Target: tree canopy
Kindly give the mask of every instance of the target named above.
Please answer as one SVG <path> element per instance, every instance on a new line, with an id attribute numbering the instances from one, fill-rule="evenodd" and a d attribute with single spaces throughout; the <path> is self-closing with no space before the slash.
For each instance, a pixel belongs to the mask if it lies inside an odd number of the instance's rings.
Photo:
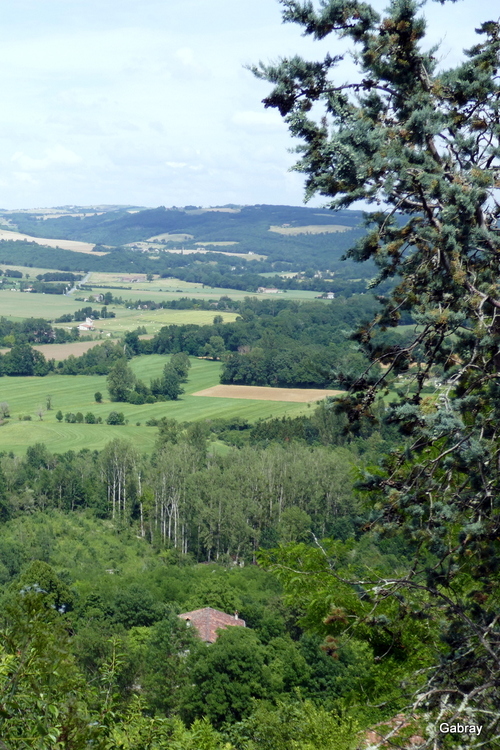
<path id="1" fill-rule="evenodd" d="M 370 532 L 401 536 L 414 556 L 405 571 L 379 577 L 365 570 L 362 595 L 370 598 L 370 618 L 380 611 L 379 627 L 388 629 L 396 616 L 383 612 L 388 597 L 410 612 L 419 600 L 418 615 L 440 624 L 441 656 L 419 689 L 415 705 L 456 717 L 468 713 L 478 724 L 487 723 L 490 741 L 498 733 L 500 610 L 498 581 L 500 460 L 498 395 L 500 355 L 499 218 L 500 134 L 498 83 L 500 24 L 492 20 L 479 25 L 477 43 L 464 53 L 463 61 L 453 69 L 444 69 L 426 38 L 426 23 L 421 13 L 422 2 L 393 0 L 382 17 L 368 4 L 351 0 L 325 0 L 317 10 L 310 1 L 282 0 L 284 20 L 299 24 L 308 36 L 348 40 L 357 72 L 346 83 L 336 70 L 344 55 L 328 54 L 323 60 L 310 62 L 295 56 L 271 65 L 260 64 L 253 72 L 275 85 L 263 103 L 278 109 L 300 142 L 295 169 L 306 176 L 306 196 L 323 195 L 332 209 L 345 208 L 361 200 L 374 209 L 365 214 L 367 233 L 346 255 L 359 261 L 374 260 L 379 272 L 372 285 L 391 277 L 395 284 L 372 323 L 359 329 L 355 337 L 361 350 L 374 361 L 389 364 L 373 383 L 362 375 L 341 405 L 354 428 L 360 417 L 371 417 L 373 404 L 390 375 L 407 371 L 415 386 L 394 396 L 389 419 L 398 425 L 406 443 L 364 476 L 363 487 L 371 494 Z M 412 341 L 402 346 L 380 346 L 374 338 L 375 330 L 397 325 L 404 310 L 418 323 Z M 338 584 L 336 562 L 330 559 L 333 587 Z M 421 389 L 433 383 L 434 395 L 425 399 Z M 346 621 L 357 612 L 352 605 Z"/>

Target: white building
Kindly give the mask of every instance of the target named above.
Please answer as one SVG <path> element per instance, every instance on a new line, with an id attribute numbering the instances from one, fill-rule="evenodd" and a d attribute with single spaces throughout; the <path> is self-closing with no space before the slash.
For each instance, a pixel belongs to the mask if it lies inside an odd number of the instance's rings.
<path id="1" fill-rule="evenodd" d="M 81 331 L 90 331 L 95 330 L 94 327 L 94 322 L 91 318 L 87 317 L 85 323 L 80 323 L 78 326 L 78 330 Z"/>

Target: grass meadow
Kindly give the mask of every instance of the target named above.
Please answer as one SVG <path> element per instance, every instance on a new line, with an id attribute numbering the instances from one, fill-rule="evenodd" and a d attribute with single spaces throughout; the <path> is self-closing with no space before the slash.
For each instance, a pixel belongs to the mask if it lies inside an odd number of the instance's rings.
<path id="1" fill-rule="evenodd" d="M 167 301 L 186 297 L 204 300 L 217 300 L 222 296 L 228 296 L 235 300 L 241 300 L 249 296 L 264 299 L 274 296 L 267 294 L 255 294 L 229 289 L 213 288 L 172 279 L 157 279 L 149 284 L 147 281 L 135 283 L 130 289 L 118 289 L 119 274 L 91 274 L 98 279 L 94 291 L 80 290 L 71 296 L 23 293 L 19 291 L 0 290 L 0 315 L 18 322 L 29 317 L 42 317 L 50 321 L 89 305 L 100 310 L 102 303 L 81 301 L 87 297 L 91 297 L 95 294 L 110 291 L 116 296 L 135 302 L 139 300 Z M 149 310 L 130 309 L 124 306 L 110 304 L 107 309 L 114 312 L 117 317 L 95 321 L 96 335 L 100 333 L 116 335 L 122 335 L 128 330 L 144 326 L 148 333 L 155 333 L 163 326 L 173 324 L 211 324 L 217 311 L 209 310 L 171 310 L 167 309 Z M 318 296 L 316 292 L 289 290 L 273 297 L 299 300 L 312 300 Z M 224 323 L 236 320 L 237 314 L 223 312 Z M 70 327 L 70 324 L 57 324 L 61 327 Z M 42 273 L 45 269 L 30 269 Z"/>
<path id="2" fill-rule="evenodd" d="M 122 335 L 126 332 L 140 326 L 145 327 L 148 334 L 153 334 L 157 332 L 164 326 L 171 325 L 196 324 L 201 325 L 212 324 L 215 315 L 219 313 L 215 310 L 173 310 L 169 309 L 147 310 L 128 309 L 123 307 L 114 308 L 116 318 L 100 319 L 94 322 L 96 331 L 118 335 Z M 235 313 L 222 312 L 223 322 L 232 322 L 238 317 Z"/>
<path id="3" fill-rule="evenodd" d="M 185 296 L 192 298 L 207 299 L 218 299 L 222 296 L 228 296 L 235 300 L 240 300 L 249 296 L 261 298 L 269 298 L 269 294 L 261 294 L 224 288 L 210 287 L 198 283 L 188 282 L 173 278 L 155 278 L 149 283 L 144 274 L 138 274 L 134 276 L 130 274 L 104 273 L 92 272 L 87 282 L 89 286 L 95 285 L 94 293 L 99 292 L 112 291 L 116 296 L 120 296 L 124 299 L 150 299 L 156 301 L 178 299 Z M 282 293 L 286 299 L 313 299 L 318 296 L 319 292 L 295 290 L 287 290 Z M 137 282 L 128 282 L 123 279 L 139 278 Z M 273 276 L 276 274 L 265 274 L 265 276 Z M 119 289 L 125 285 L 126 289 Z M 282 297 L 280 293 L 277 297 Z"/>
<path id="4" fill-rule="evenodd" d="M 83 303 L 74 299 L 75 298 L 62 295 L 44 294 L 34 294 L 17 291 L 0 290 L 0 315 L 16 321 L 20 321 L 32 317 L 42 317 L 49 320 L 74 312 L 82 307 Z"/>
<path id="5" fill-rule="evenodd" d="M 183 422 L 237 416 L 253 421 L 262 418 L 297 415 L 307 411 L 307 404 L 242 399 L 197 397 L 191 394 L 219 383 L 220 363 L 191 357 L 192 364 L 184 393 L 178 400 L 138 406 L 124 403 L 112 403 L 107 397 L 106 376 L 88 376 L 4 377 L 0 379 L 0 402 L 8 402 L 12 417 L 0 426 L 0 451 L 11 451 L 16 454 L 23 454 L 27 447 L 41 441 L 53 452 L 64 452 L 68 450 L 101 449 L 111 440 L 117 437 L 130 439 L 136 447 L 146 453 L 152 450 L 157 430 L 144 424 L 146 420 L 165 416 Z M 118 426 L 59 423 L 55 415 L 58 410 L 64 412 L 92 412 L 105 420 L 111 410 L 121 411 L 129 421 L 128 425 Z M 136 357 L 131 362 L 131 366 L 138 377 L 148 383 L 150 378 L 159 376 L 169 357 L 159 355 Z M 37 409 L 46 405 L 47 395 L 52 395 L 52 409 L 44 413 L 41 421 L 36 413 Z M 93 396 L 98 390 L 104 395 L 103 403 L 97 405 Z M 18 419 L 30 415 L 31 422 Z"/>

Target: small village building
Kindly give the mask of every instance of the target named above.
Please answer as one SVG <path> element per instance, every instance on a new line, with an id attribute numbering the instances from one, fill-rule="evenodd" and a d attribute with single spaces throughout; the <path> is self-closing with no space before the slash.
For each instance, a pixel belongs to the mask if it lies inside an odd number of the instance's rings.
<path id="1" fill-rule="evenodd" d="M 85 322 L 78 325 L 78 330 L 81 331 L 91 331 L 95 330 L 94 327 L 94 322 L 91 318 L 87 317 Z"/>
<path id="2" fill-rule="evenodd" d="M 188 624 L 196 629 L 201 639 L 208 643 L 214 643 L 217 639 L 218 635 L 217 630 L 233 626 L 246 627 L 245 621 L 239 618 L 237 610 L 232 616 L 223 612 L 209 607 L 200 609 L 178 615 L 181 619 L 185 620 Z"/>
<path id="3" fill-rule="evenodd" d="M 271 288 L 259 287 L 257 291 L 258 293 L 273 294 L 277 294 L 281 291 L 277 288 Z"/>

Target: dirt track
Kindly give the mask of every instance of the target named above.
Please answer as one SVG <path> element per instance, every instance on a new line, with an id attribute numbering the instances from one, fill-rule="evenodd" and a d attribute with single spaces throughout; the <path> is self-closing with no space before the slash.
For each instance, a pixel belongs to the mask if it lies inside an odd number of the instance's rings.
<path id="1" fill-rule="evenodd" d="M 246 399 L 303 403 L 319 401 L 328 396 L 342 395 L 343 391 L 336 390 L 304 389 L 277 388 L 253 386 L 229 385 L 218 385 L 192 394 L 195 396 Z"/>

